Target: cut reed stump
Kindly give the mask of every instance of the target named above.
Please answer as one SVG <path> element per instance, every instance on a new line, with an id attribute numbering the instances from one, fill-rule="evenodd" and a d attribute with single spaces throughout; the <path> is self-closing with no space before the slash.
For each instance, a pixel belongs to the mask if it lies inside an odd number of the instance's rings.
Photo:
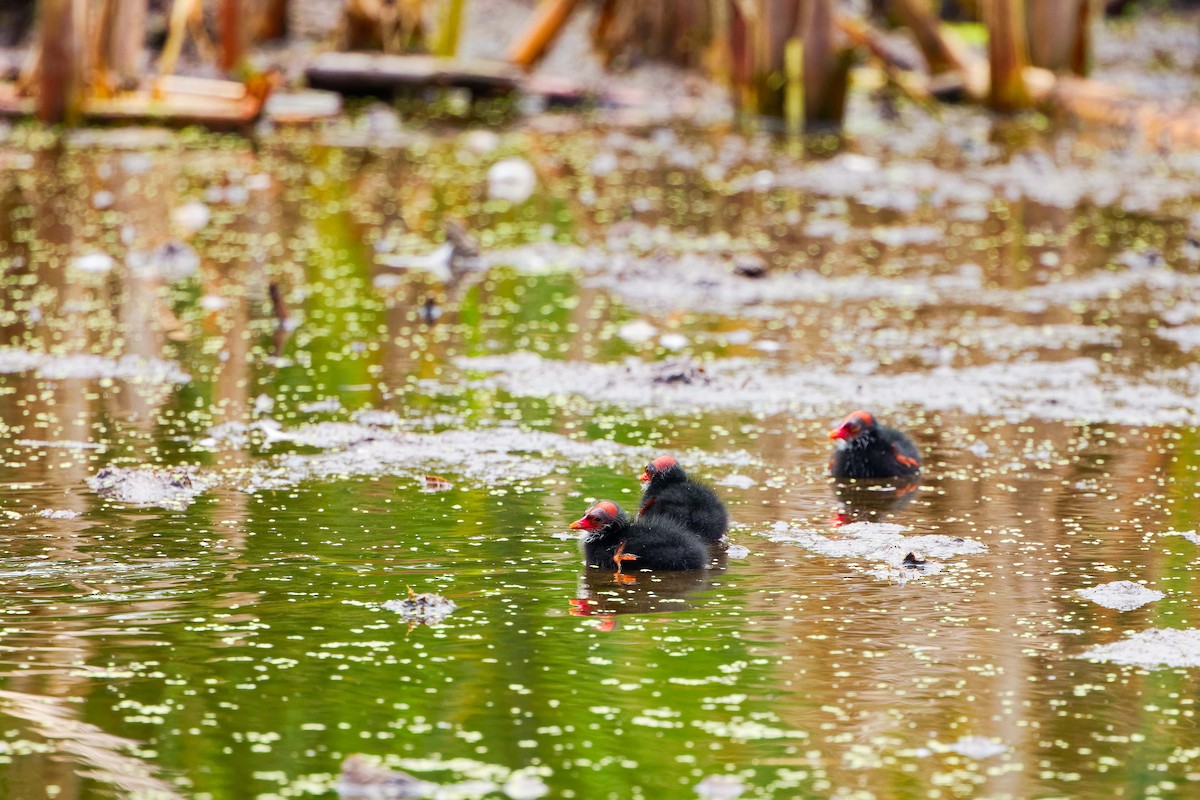
<path id="1" fill-rule="evenodd" d="M 78 119 L 86 85 L 86 51 L 87 7 L 84 0 L 42 0 L 40 19 L 39 71 L 37 78 L 37 116 L 44 122 L 54 124 L 61 123 L 74 124 Z"/>
<path id="2" fill-rule="evenodd" d="M 1033 65 L 1059 73 L 1069 72 L 1080 76 L 1088 74 L 1092 58 L 1092 41 L 1095 27 L 1101 11 L 1097 0 L 1027 0 L 1026 26 L 1028 35 L 1030 60 Z"/>
<path id="3" fill-rule="evenodd" d="M 984 0 L 982 7 L 983 17 L 988 29 L 988 53 L 991 77 L 988 103 L 994 110 L 1013 111 L 1033 107 L 1033 98 L 1024 79 L 1025 68 L 1030 65 L 1029 61 L 1024 0 Z"/>
<path id="4" fill-rule="evenodd" d="M 1124 131 L 1144 146 L 1169 150 L 1200 150 L 1200 108 L 1183 102 L 1148 99 L 1109 84 L 1069 75 L 1056 75 L 1048 69 L 1026 65 L 1021 71 L 1020 82 L 1031 104 L 1048 115 L 1063 117 L 1082 126 L 1094 126 Z M 988 63 L 950 40 L 934 44 L 935 40 L 947 36 L 947 30 L 938 28 L 932 16 L 913 16 L 914 24 L 925 25 L 926 46 L 943 53 L 955 53 L 956 69 L 932 76 L 917 71 L 897 52 L 890 48 L 882 34 L 862 19 L 840 14 L 836 20 L 839 27 L 850 40 L 882 62 L 885 72 L 914 100 L 924 103 L 950 85 L 973 102 L 987 102 L 990 82 Z M 1085 25 L 1091 24 L 1082 12 L 1092 13 L 1090 7 L 1073 6 L 1068 10 L 1065 2 L 1062 11 L 1080 12 L 1079 25 L 1065 41 L 1075 40 L 1074 55 L 1079 56 L 1085 44 L 1078 40 Z M 909 1 L 896 0 L 898 6 Z"/>
<path id="5" fill-rule="evenodd" d="M 742 114 L 788 121 L 793 128 L 800 117 L 807 123 L 840 125 L 843 118 L 853 50 L 845 46 L 835 25 L 836 14 L 832 0 L 749 0 L 732 5 L 728 36 L 730 69 L 736 104 Z M 801 100 L 802 110 L 792 107 Z"/>
<path id="6" fill-rule="evenodd" d="M 598 9 L 592 35 L 593 47 L 607 65 L 631 65 L 647 60 L 658 60 L 690 68 L 715 67 L 712 46 L 715 36 L 728 27 L 729 6 L 710 0 L 673 0 L 669 2 L 647 2 L 636 0 L 605 0 Z"/>

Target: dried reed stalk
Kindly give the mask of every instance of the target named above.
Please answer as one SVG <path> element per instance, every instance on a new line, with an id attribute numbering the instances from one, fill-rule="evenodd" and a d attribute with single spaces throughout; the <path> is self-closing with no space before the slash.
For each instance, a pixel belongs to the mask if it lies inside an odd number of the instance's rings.
<path id="1" fill-rule="evenodd" d="M 1024 78 L 1024 72 L 1029 63 L 1026 29 L 1025 0 L 982 0 L 983 17 L 989 31 L 988 50 L 990 69 L 990 86 L 988 102 L 993 109 L 1009 111 L 1030 108 L 1033 102 Z"/>

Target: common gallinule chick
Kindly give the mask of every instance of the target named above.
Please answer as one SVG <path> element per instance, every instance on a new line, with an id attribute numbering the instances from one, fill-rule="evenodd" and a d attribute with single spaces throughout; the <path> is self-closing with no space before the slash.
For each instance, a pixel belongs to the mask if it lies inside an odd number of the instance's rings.
<path id="1" fill-rule="evenodd" d="M 612 501 L 600 501 L 587 510 L 584 516 L 570 525 L 571 529 L 585 531 L 580 540 L 587 564 L 599 566 L 615 565 L 617 572 L 621 572 L 624 563 L 629 562 L 637 569 L 666 570 L 690 570 L 703 568 L 708 562 L 707 547 L 698 537 L 679 524 L 669 519 L 657 519 L 633 521 Z"/>
<path id="2" fill-rule="evenodd" d="M 684 526 L 707 542 L 721 541 L 728 528 L 728 513 L 722 501 L 710 487 L 689 478 L 673 456 L 664 455 L 656 458 L 646 467 L 639 479 L 646 484 L 638 515 L 639 520 L 669 519 Z"/>
<path id="3" fill-rule="evenodd" d="M 829 433 L 829 437 L 837 441 L 837 447 L 830 460 L 829 466 L 830 474 L 836 478 L 864 479 L 875 478 L 891 478 L 913 476 L 919 472 L 921 463 L 917 448 L 907 436 L 897 430 L 879 425 L 873 415 L 863 410 L 859 410 L 850 414 L 840 425 Z"/>

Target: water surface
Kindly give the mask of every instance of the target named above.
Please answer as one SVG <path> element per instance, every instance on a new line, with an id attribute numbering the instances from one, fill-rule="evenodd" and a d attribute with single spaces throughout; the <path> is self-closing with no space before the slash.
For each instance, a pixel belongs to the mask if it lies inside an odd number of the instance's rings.
<path id="1" fill-rule="evenodd" d="M 267 132 L 252 140 L 163 133 L 91 132 L 60 145 L 31 130 L 10 131 L 0 150 L 2 484 L 0 795 L 17 798 L 332 796 L 342 760 L 356 752 L 476 797 L 482 778 L 518 797 L 537 775 L 555 798 L 689 797 L 739 791 L 742 797 L 1187 796 L 1200 776 L 1196 669 L 1126 667 L 1080 657 L 1089 648 L 1150 628 L 1195 629 L 1196 541 L 1176 534 L 1197 529 L 1197 319 L 1200 315 L 1198 163 L 1116 142 L 967 115 L 957 120 L 900 119 L 892 133 L 791 147 L 726 132 L 536 120 L 487 139 L 465 131 L 383 133 L 353 122 L 325 132 Z M 633 585 L 584 568 L 565 527 L 597 497 L 636 507 L 640 467 L 663 450 L 721 489 L 732 511 L 734 553 L 707 574 L 639 576 Z M 830 423 L 861 404 L 911 432 L 927 464 L 916 492 L 858 494 L 847 507 L 824 475 Z M 926 569 L 811 552 L 794 534 L 835 542 L 858 520 L 977 542 L 986 552 L 927 560 Z M 455 279 L 426 269 L 451 217 L 478 241 L 485 269 Z M 133 503 L 95 484 L 104 467 L 156 470 L 176 483 L 164 503 Z M 487 198 L 487 169 L 513 155 L 534 165 L 539 186 L 524 204 Z M 1077 597 L 1076 590 L 1116 580 L 1143 582 L 1166 597 L 1120 613 Z M 411 590 L 450 597 L 458 609 L 440 625 L 412 625 L 382 605 Z M 281 336 L 269 285 L 279 286 L 292 330 Z M 195 275 L 158 248 L 198 255 Z M 429 492 L 427 474 L 453 485 Z"/>

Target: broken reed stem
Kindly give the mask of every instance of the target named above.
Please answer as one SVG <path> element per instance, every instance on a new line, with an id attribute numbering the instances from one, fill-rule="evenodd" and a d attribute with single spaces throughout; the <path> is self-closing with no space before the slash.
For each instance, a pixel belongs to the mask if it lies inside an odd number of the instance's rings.
<path id="1" fill-rule="evenodd" d="M 769 9 L 765 0 L 754 0 L 756 11 L 752 21 L 752 51 L 754 98 L 753 112 L 757 117 L 768 114 L 777 91 L 780 87 L 777 82 L 773 87 L 772 74 L 771 30 L 773 20 L 767 17 Z M 780 104 L 775 106 L 776 117 L 778 116 Z M 776 81 L 782 76 L 775 75 Z"/>
<path id="2" fill-rule="evenodd" d="M 707 71 L 716 81 L 725 85 L 732 85 L 732 58 L 729 38 L 731 10 L 730 5 L 726 0 L 709 0 L 708 10 L 712 24 L 712 34 L 702 61 L 707 67 Z"/>
<path id="3" fill-rule="evenodd" d="M 739 112 L 745 122 L 764 121 L 776 131 L 800 130 L 813 124 L 827 122 L 840 126 L 843 117 L 851 51 L 838 41 L 834 0 L 732 0 L 729 7 L 728 47 L 731 81 Z"/>
<path id="4" fill-rule="evenodd" d="M 287 12 L 288 0 L 265 0 L 259 13 L 254 27 L 254 39 L 262 41 L 270 41 L 284 38 L 287 33 Z"/>
<path id="5" fill-rule="evenodd" d="M 1059 73 L 1070 71 L 1078 75 L 1086 74 L 1090 59 L 1092 27 L 1099 9 L 1096 0 L 1027 0 L 1027 26 L 1030 58 L 1033 65 Z"/>
<path id="6" fill-rule="evenodd" d="M 786 84 L 784 101 L 786 122 L 789 134 L 797 136 L 803 133 L 805 123 L 804 62 L 804 42 L 798 37 L 792 37 L 786 42 L 784 59 L 785 65 Z"/>
<path id="7" fill-rule="evenodd" d="M 1068 67 L 1075 75 L 1086 76 L 1090 71 L 1092 63 L 1094 29 L 1100 12 L 1099 0 L 1082 0 L 1078 9 L 1075 41 L 1070 63 Z"/>
<path id="8" fill-rule="evenodd" d="M 94 5 L 89 16 L 86 32 L 87 47 L 85 59 L 85 84 L 90 84 L 91 91 L 101 97 L 111 96 L 112 92 L 109 82 L 109 71 L 110 61 L 108 49 L 107 33 L 112 28 L 115 0 L 105 0 Z"/>
<path id="9" fill-rule="evenodd" d="M 965 72 L 965 65 L 961 56 L 942 34 L 939 21 L 928 9 L 926 5 L 916 0 L 891 0 L 890 6 L 904 25 L 911 32 L 929 67 L 930 72 L 934 74 L 952 70 Z"/>
<path id="10" fill-rule="evenodd" d="M 285 327 L 289 324 L 290 316 L 280 285 L 275 282 L 271 282 L 268 287 L 269 296 L 271 301 L 273 312 L 279 327 Z"/>
<path id="11" fill-rule="evenodd" d="M 73 124 L 78 121 L 83 97 L 86 44 L 85 36 L 87 9 L 86 0 L 42 0 L 40 8 L 40 21 L 41 55 L 37 96 L 37 115 L 42 122 L 50 124 Z"/>
<path id="12" fill-rule="evenodd" d="M 116 75 L 118 86 L 135 83 L 139 73 L 146 34 L 147 12 L 147 0 L 112 0 L 110 20 L 111 24 L 106 39 L 106 57 L 107 65 Z"/>
<path id="13" fill-rule="evenodd" d="M 509 50 L 508 61 L 525 69 L 529 69 L 540 59 L 559 33 L 577 4 L 579 0 L 544 0 L 539 5 L 532 20 Z"/>
<path id="14" fill-rule="evenodd" d="M 1005 111 L 1021 110 L 1031 107 L 1032 100 L 1024 79 L 1024 72 L 1029 63 L 1026 29 L 1025 0 L 984 0 L 982 7 L 989 34 L 988 45 L 990 76 L 989 104 L 993 109 Z"/>
<path id="15" fill-rule="evenodd" d="M 465 5 L 465 0 L 446 0 L 443 14 L 438 26 L 435 40 L 431 49 L 434 55 L 447 58 L 452 58 L 457 54 Z"/>
<path id="16" fill-rule="evenodd" d="M 277 324 L 273 336 L 273 353 L 276 358 L 281 357 L 292 332 L 291 317 L 286 304 L 281 287 L 277 282 L 271 282 L 268 287 L 268 291 Z"/>
<path id="17" fill-rule="evenodd" d="M 240 63 L 243 57 L 244 45 L 242 31 L 242 10 L 240 0 L 219 0 L 218 12 L 220 44 L 219 57 L 219 67 L 227 73 Z"/>
<path id="18" fill-rule="evenodd" d="M 168 35 L 158 61 L 158 70 L 160 74 L 168 74 L 173 73 L 182 49 L 189 25 L 189 21 L 199 9 L 199 0 L 176 0 L 172 5 L 168 28 Z"/>

